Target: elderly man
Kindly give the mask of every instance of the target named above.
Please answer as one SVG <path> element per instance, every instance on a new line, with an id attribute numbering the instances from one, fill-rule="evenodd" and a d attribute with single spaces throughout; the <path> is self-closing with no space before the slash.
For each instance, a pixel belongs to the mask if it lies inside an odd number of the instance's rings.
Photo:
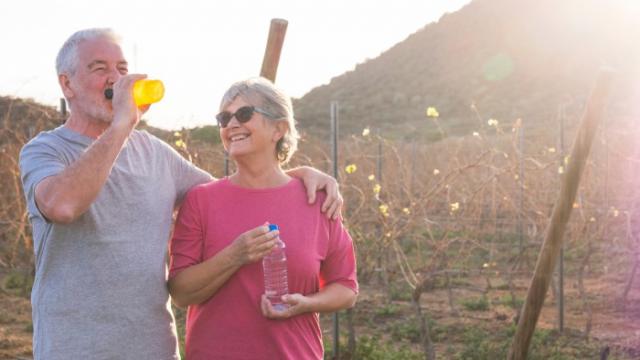
<path id="1" fill-rule="evenodd" d="M 134 82 L 143 79 L 144 75 L 130 74 L 116 35 L 110 29 L 87 29 L 73 34 L 61 47 L 56 62 L 59 83 L 72 112 L 63 126 L 40 134 L 23 148 L 20 157 L 21 174 L 32 225 L 36 260 L 36 277 L 32 292 L 34 335 L 34 358 L 42 359 L 178 359 L 177 337 L 166 284 L 166 253 L 174 209 L 192 186 L 213 180 L 211 176 L 185 160 L 168 145 L 146 132 L 134 129 L 147 107 L 137 108 L 131 95 Z M 324 188 L 329 195 L 322 208 L 328 216 L 337 216 L 342 202 L 334 179 L 311 168 L 299 168 L 288 173 L 305 181 L 310 202 L 315 201 L 315 191 Z M 104 91 L 113 88 L 113 100 L 105 98 Z"/>

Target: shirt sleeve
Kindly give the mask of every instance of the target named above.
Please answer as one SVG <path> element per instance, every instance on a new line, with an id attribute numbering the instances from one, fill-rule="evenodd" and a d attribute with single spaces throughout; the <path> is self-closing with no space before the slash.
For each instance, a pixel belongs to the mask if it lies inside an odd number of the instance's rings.
<path id="1" fill-rule="evenodd" d="M 196 166 L 181 155 L 167 143 L 149 134 L 152 138 L 155 141 L 167 158 L 174 181 L 176 194 L 176 205 L 180 204 L 189 190 L 197 185 L 209 182 L 215 179 L 210 174 Z"/>
<path id="2" fill-rule="evenodd" d="M 357 280 L 355 253 L 353 243 L 351 237 L 343 226 L 341 219 L 331 220 L 325 220 L 329 222 L 329 242 L 326 256 L 321 265 L 320 272 L 320 289 L 331 283 L 338 283 L 353 290 L 357 294 L 359 290 Z"/>
<path id="3" fill-rule="evenodd" d="M 203 261 L 203 251 L 204 235 L 202 213 L 199 208 L 198 201 L 199 193 L 197 187 L 188 192 L 178 214 L 170 244 L 170 267 L 169 278 L 172 278 L 184 269 Z"/>
<path id="4" fill-rule="evenodd" d="M 24 146 L 20 153 L 19 162 L 22 183 L 27 203 L 27 207 L 30 215 L 36 217 L 47 220 L 40 211 L 37 205 L 35 197 L 35 188 L 43 179 L 58 174 L 64 170 L 67 165 L 56 152 L 54 147 L 36 138 Z"/>

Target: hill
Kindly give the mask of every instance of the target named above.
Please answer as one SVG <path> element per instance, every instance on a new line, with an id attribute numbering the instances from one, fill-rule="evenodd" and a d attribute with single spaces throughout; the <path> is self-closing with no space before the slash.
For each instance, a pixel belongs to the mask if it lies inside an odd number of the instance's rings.
<path id="1" fill-rule="evenodd" d="M 494 118 L 505 124 L 521 117 L 529 135 L 545 132 L 557 118 L 559 110 L 578 118 L 599 69 L 603 66 L 613 67 L 618 73 L 616 85 L 610 99 L 609 114 L 617 119 L 627 119 L 638 114 L 632 107 L 640 92 L 638 88 L 640 56 L 637 45 L 640 38 L 640 7 L 629 1 L 566 0 L 554 1 L 474 0 L 459 11 L 445 15 L 437 22 L 426 26 L 375 58 L 358 65 L 354 69 L 332 79 L 330 83 L 315 88 L 294 103 L 297 118 L 302 129 L 309 133 L 326 133 L 329 128 L 329 109 L 331 100 L 339 101 L 341 134 L 360 133 L 364 127 L 380 128 L 387 137 L 431 139 L 437 129 L 425 120 L 426 107 L 435 106 L 440 114 L 440 124 L 449 135 L 464 134 Z"/>

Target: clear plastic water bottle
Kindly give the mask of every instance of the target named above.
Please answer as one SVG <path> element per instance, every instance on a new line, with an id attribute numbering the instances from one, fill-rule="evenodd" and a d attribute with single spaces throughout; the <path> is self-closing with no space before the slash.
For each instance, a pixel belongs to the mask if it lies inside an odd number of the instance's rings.
<path id="1" fill-rule="evenodd" d="M 289 305 L 282 301 L 282 296 L 288 294 L 287 260 L 285 250 L 285 244 L 278 236 L 276 244 L 272 252 L 263 258 L 263 265 L 265 293 L 275 310 L 282 311 L 287 309 Z M 269 231 L 278 230 L 278 226 L 274 224 L 269 224 Z"/>

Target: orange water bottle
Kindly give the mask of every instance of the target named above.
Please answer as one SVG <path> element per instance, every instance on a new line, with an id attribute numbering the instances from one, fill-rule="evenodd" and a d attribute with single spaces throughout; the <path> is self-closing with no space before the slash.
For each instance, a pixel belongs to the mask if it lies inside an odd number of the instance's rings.
<path id="1" fill-rule="evenodd" d="M 160 101 L 164 95 L 164 86 L 161 80 L 155 80 L 143 79 L 135 82 L 133 88 L 133 94 L 134 100 L 137 106 L 148 105 Z M 104 91 L 105 98 L 111 100 L 113 97 L 113 89 L 109 88 Z"/>
<path id="2" fill-rule="evenodd" d="M 163 98 L 164 94 L 164 86 L 161 80 L 157 80 L 143 79 L 135 82 L 133 88 L 133 94 L 134 100 L 137 106 L 146 105 L 154 103 L 159 101 Z"/>

